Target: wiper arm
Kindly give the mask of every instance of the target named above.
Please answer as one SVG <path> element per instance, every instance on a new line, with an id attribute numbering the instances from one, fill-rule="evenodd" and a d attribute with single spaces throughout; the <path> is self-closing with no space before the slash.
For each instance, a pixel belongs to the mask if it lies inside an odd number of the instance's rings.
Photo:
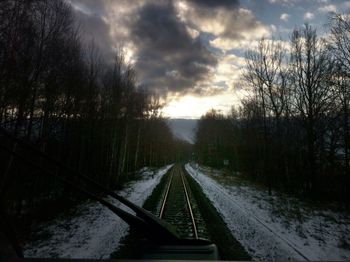
<path id="1" fill-rule="evenodd" d="M 117 207 L 86 189 L 80 186 L 80 183 L 75 183 L 61 176 L 34 162 L 18 152 L 18 150 L 13 150 L 4 144 L 0 144 L 0 146 L 6 151 L 34 167 L 45 173 L 55 177 L 63 183 L 68 185 L 105 206 L 131 226 L 135 226 L 139 231 L 147 231 L 147 236 L 152 238 L 157 241 L 161 241 L 172 242 L 180 239 L 174 227 L 158 218 L 148 211 L 136 205 L 125 198 L 108 189 L 85 175 L 73 170 L 56 159 L 38 149 L 30 143 L 16 137 L 1 127 L 0 132 L 18 146 L 30 151 L 30 153 L 34 153 L 38 156 L 43 158 L 55 166 L 64 171 L 68 171 L 69 174 L 73 174 L 74 178 L 79 179 L 89 184 L 104 193 L 109 195 L 123 204 L 135 212 L 137 216 L 135 216 Z"/>

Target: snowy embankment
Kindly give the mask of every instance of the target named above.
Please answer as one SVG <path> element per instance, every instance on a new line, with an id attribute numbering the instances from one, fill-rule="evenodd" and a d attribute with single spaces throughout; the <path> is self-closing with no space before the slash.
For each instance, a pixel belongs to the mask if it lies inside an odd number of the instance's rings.
<path id="1" fill-rule="evenodd" d="M 204 192 L 222 216 L 234 236 L 245 248 L 254 260 L 350 260 L 350 220 L 348 215 L 327 210 L 320 210 L 310 207 L 294 198 L 288 197 L 282 197 L 275 194 L 270 196 L 263 190 L 237 183 L 237 178 L 231 176 L 224 179 L 219 178 L 218 173 L 211 173 L 201 168 L 196 164 L 186 164 L 185 168 L 188 172 L 201 186 Z"/>
<path id="2" fill-rule="evenodd" d="M 38 240 L 32 243 L 28 243 L 24 248 L 25 257 L 31 257 L 44 258 L 51 257 L 74 258 L 91 258 L 95 259 L 102 258 L 108 258 L 111 253 L 116 250 L 122 237 L 128 233 L 128 225 L 108 209 L 96 202 L 89 201 L 77 207 L 77 215 L 71 218 L 59 218 L 51 223 L 47 224 L 41 226 L 36 233 L 39 239 L 41 235 L 49 235 L 48 239 L 44 240 Z M 140 180 L 130 182 L 122 191 L 118 193 L 137 205 L 142 206 L 145 201 L 150 195 L 165 173 L 170 169 L 171 164 L 154 172 L 147 169 L 142 169 L 141 178 Z M 129 211 L 128 208 L 122 205 L 115 199 L 108 197 L 107 200 L 116 206 Z"/>

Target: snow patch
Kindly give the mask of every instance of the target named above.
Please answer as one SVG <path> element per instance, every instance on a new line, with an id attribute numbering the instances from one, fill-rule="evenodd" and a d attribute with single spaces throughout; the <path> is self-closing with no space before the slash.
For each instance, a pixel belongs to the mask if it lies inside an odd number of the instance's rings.
<path id="1" fill-rule="evenodd" d="M 62 258 L 79 258 L 104 259 L 109 258 L 110 254 L 117 249 L 120 241 L 128 232 L 129 226 L 122 220 L 108 209 L 96 202 L 92 201 L 77 206 L 77 215 L 71 218 L 59 218 L 49 224 L 41 225 L 36 234 L 47 234 L 51 236 L 46 240 L 39 240 L 32 243 L 27 243 L 24 248 L 24 257 L 43 258 L 59 257 Z M 145 201 L 150 195 L 163 176 L 173 165 L 169 165 L 153 172 L 147 168 L 142 170 L 141 180 L 130 182 L 119 194 L 137 205 L 142 206 Z M 114 205 L 130 212 L 130 210 L 111 197 L 106 197 L 107 200 Z"/>
<path id="2" fill-rule="evenodd" d="M 350 260 L 350 249 L 343 246 L 340 242 L 349 243 L 350 229 L 349 216 L 331 211 L 318 210 L 314 209 L 307 209 L 300 203 L 296 203 L 296 200 L 291 198 L 284 200 L 278 199 L 278 196 L 270 196 L 264 191 L 248 186 L 243 186 L 233 183 L 224 184 L 219 182 L 215 174 L 210 175 L 204 170 L 197 165 L 186 164 L 185 167 L 188 172 L 202 188 L 204 192 L 222 216 L 234 236 L 245 248 L 254 260 Z M 274 211 L 271 203 L 288 206 L 292 200 L 294 204 L 300 205 L 299 209 L 302 219 L 294 219 L 280 214 L 278 209 Z M 233 180 L 237 178 L 231 177 Z"/>

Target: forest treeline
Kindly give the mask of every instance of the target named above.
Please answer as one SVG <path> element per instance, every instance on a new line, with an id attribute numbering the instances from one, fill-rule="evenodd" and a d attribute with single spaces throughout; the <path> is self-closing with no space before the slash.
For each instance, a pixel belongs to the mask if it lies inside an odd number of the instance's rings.
<path id="1" fill-rule="evenodd" d="M 290 192 L 326 199 L 350 200 L 350 171 L 349 167 L 350 149 L 350 121 L 349 117 L 350 103 L 350 19 L 349 15 L 333 14 L 330 20 L 329 31 L 326 38 L 319 37 L 315 28 L 307 24 L 300 28 L 296 28 L 291 34 L 289 41 L 261 39 L 256 47 L 245 53 L 245 66 L 242 76 L 242 85 L 249 90 L 249 95 L 243 99 L 239 109 L 234 108 L 229 116 L 225 116 L 218 111 L 212 110 L 202 117 L 199 122 L 196 135 L 196 150 L 199 161 L 214 167 L 224 167 L 223 159 L 229 160 L 229 168 L 243 173 L 265 184 L 270 189 L 277 188 Z"/>
<path id="2" fill-rule="evenodd" d="M 77 171 L 87 175 L 106 186 L 112 188 L 119 185 L 130 173 L 144 166 L 160 166 L 179 160 L 181 150 L 187 150 L 187 145 L 176 141 L 165 121 L 160 114 L 161 104 L 156 96 L 147 92 L 136 84 L 136 74 L 132 66 L 125 61 L 123 52 L 116 52 L 109 62 L 100 55 L 100 51 L 94 43 L 82 43 L 79 22 L 75 20 L 72 8 L 65 0 L 2 0 L 0 4 L 0 122 L 2 128 L 21 138 L 34 144 L 39 149 Z M 31 205 L 60 197 L 66 193 L 55 180 L 28 168 L 20 159 L 12 159 L 5 151 L 1 150 L 1 183 L 0 194 L 6 205 L 13 206 L 21 213 L 22 205 Z"/>

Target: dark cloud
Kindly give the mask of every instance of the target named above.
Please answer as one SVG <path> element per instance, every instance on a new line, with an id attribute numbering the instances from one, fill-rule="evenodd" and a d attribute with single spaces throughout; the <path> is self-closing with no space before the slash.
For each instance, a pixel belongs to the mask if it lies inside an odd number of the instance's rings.
<path id="1" fill-rule="evenodd" d="M 73 6 L 73 11 L 75 15 L 77 25 L 80 29 L 80 33 L 82 41 L 86 48 L 90 48 L 92 44 L 97 48 L 98 52 L 105 61 L 111 60 L 113 56 L 113 50 L 114 42 L 111 36 L 111 25 L 105 22 L 103 18 L 106 13 L 107 7 L 107 1 L 83 0 L 66 0 Z"/>
<path id="2" fill-rule="evenodd" d="M 244 11 L 240 11 L 236 10 L 235 12 L 231 14 L 227 20 L 227 23 L 226 28 L 222 36 L 232 39 L 244 39 L 246 38 L 242 33 L 256 32 L 256 30 L 263 29 L 264 27 L 255 17 L 252 13 Z"/>
<path id="3" fill-rule="evenodd" d="M 110 26 L 99 16 L 88 14 L 77 9 L 74 9 L 76 20 L 81 31 L 81 36 L 83 44 L 87 47 L 92 44 L 98 48 L 100 54 L 104 60 L 108 61 L 113 55 L 112 46 L 113 48 L 113 41 L 110 34 Z"/>
<path id="4" fill-rule="evenodd" d="M 78 8 L 82 11 L 86 13 L 92 14 L 96 16 L 100 16 L 106 12 L 106 3 L 109 1 L 93 0 L 68 0 L 72 5 Z"/>
<path id="5" fill-rule="evenodd" d="M 239 6 L 239 0 L 187 0 L 187 1 L 200 6 L 211 8 L 223 7 L 230 8 Z"/>
<path id="6" fill-rule="evenodd" d="M 233 1 L 225 0 L 212 1 L 208 0 L 201 1 L 191 0 L 187 0 L 191 8 L 186 12 L 186 18 L 189 25 L 197 30 L 197 31 L 206 32 L 216 37 L 225 38 L 229 40 L 247 40 L 253 36 L 267 30 L 264 25 L 258 21 L 252 12 L 244 8 L 240 8 L 239 1 L 231 0 Z M 214 26 L 219 24 L 221 25 L 218 29 Z"/>
<path id="7" fill-rule="evenodd" d="M 210 67 L 215 66 L 217 62 L 216 58 L 205 48 L 198 38 L 193 39 L 186 28 L 185 24 L 181 22 L 176 13 L 174 6 L 170 3 L 154 4 L 156 3 L 147 3 L 138 11 L 137 18 L 132 24 L 130 30 L 131 38 L 136 47 L 137 51 L 136 69 L 141 80 L 149 87 L 161 92 L 163 94 L 169 91 L 174 92 L 191 92 L 199 81 L 205 80 L 208 76 L 210 71 Z"/>

